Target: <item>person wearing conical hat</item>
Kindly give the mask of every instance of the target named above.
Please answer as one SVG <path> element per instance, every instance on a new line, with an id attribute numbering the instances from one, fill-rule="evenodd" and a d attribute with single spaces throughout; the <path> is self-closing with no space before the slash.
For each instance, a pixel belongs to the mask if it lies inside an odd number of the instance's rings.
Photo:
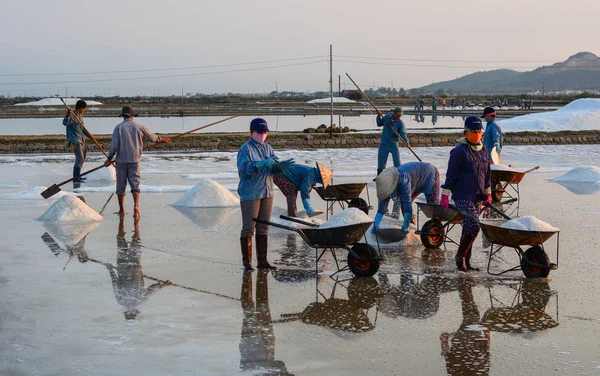
<path id="1" fill-rule="evenodd" d="M 388 206 L 390 198 L 401 202 L 404 216 L 402 231 L 406 232 L 410 224 L 412 217 L 412 203 L 416 197 L 422 193 L 426 196 L 427 203 L 439 203 L 440 178 L 438 169 L 434 166 L 425 162 L 410 162 L 397 167 L 390 167 L 385 169 L 375 180 L 376 184 L 377 196 L 379 203 L 374 225 L 373 232 L 377 231 Z"/>
<path id="2" fill-rule="evenodd" d="M 317 183 L 321 183 L 325 189 L 327 188 L 333 173 L 329 168 L 317 162 L 315 167 L 298 164 L 294 164 L 280 174 L 273 175 L 273 182 L 281 191 L 285 195 L 287 203 L 287 208 L 288 216 L 296 216 L 296 204 L 298 192 L 300 192 L 303 206 L 308 216 L 312 216 L 316 213 L 310 204 L 310 193 L 312 189 Z"/>

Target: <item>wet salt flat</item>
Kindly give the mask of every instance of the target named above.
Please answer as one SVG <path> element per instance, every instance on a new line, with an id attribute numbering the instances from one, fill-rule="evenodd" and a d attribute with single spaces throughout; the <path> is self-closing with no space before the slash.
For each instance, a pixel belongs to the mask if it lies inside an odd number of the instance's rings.
<path id="1" fill-rule="evenodd" d="M 455 245 L 447 244 L 447 249 L 431 250 L 411 242 L 406 245 L 382 244 L 383 262 L 373 278 L 359 279 L 344 271 L 331 279 L 336 264 L 329 253 L 315 266 L 315 251 L 293 232 L 272 228 L 269 237 L 269 260 L 281 270 L 243 274 L 239 252 L 240 208 L 184 208 L 170 206 L 202 178 L 211 178 L 236 194 L 235 153 L 144 154 L 142 162 L 141 220 L 133 222 L 130 195 L 125 199 L 128 214 L 120 224 L 115 196 L 106 204 L 114 187 L 113 180 L 91 180 L 79 190 L 90 207 L 103 215 L 103 222 L 66 226 L 36 221 L 57 199 L 42 200 L 39 188 L 70 177 L 72 155 L 0 157 L 0 201 L 3 221 L 0 260 L 0 375 L 213 375 L 268 374 L 320 375 L 381 374 L 400 375 L 486 374 L 495 375 L 600 374 L 599 310 L 600 266 L 600 182 L 550 182 L 577 166 L 600 167 L 600 145 L 504 147 L 501 162 L 521 172 L 540 164 L 540 169 L 526 175 L 520 185 L 521 204 L 502 207 L 512 216 L 534 216 L 560 229 L 559 267 L 545 280 L 526 280 L 520 270 L 496 277 L 481 271 L 467 275 L 454 272 Z M 323 163 L 334 170 L 334 184 L 366 181 L 371 205 L 375 206 L 376 149 L 277 151 L 278 156 L 306 164 Z M 415 148 L 415 153 L 444 172 L 450 148 Z M 493 272 L 519 264 L 513 250 L 504 250 L 492 263 Z M 485 268 L 490 246 L 479 238 L 474 245 L 474 262 Z M 544 244 L 552 262 L 556 262 L 556 235 Z M 99 154 L 90 155 L 84 169 L 98 165 L 105 159 Z M 325 211 L 325 204 L 314 191 L 310 199 L 315 209 Z M 276 190 L 275 206 L 285 207 L 285 198 Z M 403 162 L 414 160 L 405 149 L 400 149 Z M 457 226 L 448 236 L 458 240 L 461 230 Z M 339 250 L 338 259 L 345 265 L 346 254 Z M 74 187 L 66 185 L 63 192 L 71 193 Z M 401 224 L 387 219 L 385 225 Z"/>

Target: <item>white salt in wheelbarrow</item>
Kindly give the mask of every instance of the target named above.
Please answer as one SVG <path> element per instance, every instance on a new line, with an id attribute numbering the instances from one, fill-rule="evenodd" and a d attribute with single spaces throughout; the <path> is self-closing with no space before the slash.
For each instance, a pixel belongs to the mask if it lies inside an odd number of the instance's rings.
<path id="1" fill-rule="evenodd" d="M 318 262 L 322 257 L 326 251 L 330 251 L 336 263 L 337 271 L 333 275 L 348 269 L 356 276 L 367 277 L 373 276 L 379 270 L 380 264 L 380 258 L 378 250 L 367 243 L 366 232 L 372 224 L 372 221 L 339 227 L 320 229 L 319 226 L 311 222 L 306 222 L 299 219 L 281 215 L 280 218 L 307 226 L 306 228 L 296 228 L 256 218 L 252 218 L 254 222 L 269 225 L 298 233 L 303 240 L 312 248 L 315 248 L 318 268 Z M 340 248 L 347 250 L 347 265 L 342 268 L 339 265 L 335 250 Z M 359 243 L 362 237 L 365 243 Z"/>

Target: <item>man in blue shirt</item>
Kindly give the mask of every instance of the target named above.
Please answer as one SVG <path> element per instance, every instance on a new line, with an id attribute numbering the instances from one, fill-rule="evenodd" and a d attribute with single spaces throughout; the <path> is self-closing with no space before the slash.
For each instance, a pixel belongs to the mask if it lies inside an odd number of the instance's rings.
<path id="1" fill-rule="evenodd" d="M 62 123 L 66 127 L 67 147 L 74 152 L 75 158 L 75 163 L 73 169 L 73 177 L 78 177 L 81 173 L 81 169 L 85 161 L 87 153 L 87 149 L 84 137 L 85 136 L 93 140 L 93 136 L 89 134 L 85 128 L 79 123 L 75 117 L 78 117 L 81 122 L 87 106 L 86 102 L 82 100 L 76 101 L 75 114 L 69 107 Z M 78 178 L 72 181 L 78 183 L 83 182 L 85 178 Z"/>
<path id="2" fill-rule="evenodd" d="M 396 107 L 391 115 L 389 114 L 384 116 L 384 118 L 378 116 L 376 120 L 378 127 L 383 127 L 380 140 L 380 144 L 378 150 L 378 163 L 377 174 L 379 175 L 386 167 L 388 156 L 391 152 L 394 166 L 396 167 L 400 166 L 400 159 L 398 147 L 399 135 L 408 145 L 409 143 L 405 130 L 405 126 L 401 118 L 403 112 L 402 108 Z"/>
<path id="3" fill-rule="evenodd" d="M 314 216 L 317 212 L 310 206 L 310 192 L 317 183 L 321 183 L 326 189 L 331 179 L 332 172 L 329 168 L 317 162 L 315 167 L 298 164 L 293 165 L 281 174 L 277 174 L 273 176 L 273 182 L 286 197 L 288 216 L 296 216 L 296 203 L 298 191 L 301 193 L 302 202 L 308 216 Z"/>
<path id="4" fill-rule="evenodd" d="M 294 160 L 290 159 L 280 162 L 275 155 L 271 146 L 265 142 L 269 131 L 266 120 L 257 117 L 250 122 L 250 139 L 240 147 L 237 157 L 237 167 L 240 180 L 238 186 L 242 216 L 242 228 L 240 238 L 243 266 L 246 271 L 253 271 L 252 263 L 252 238 L 256 227 L 257 268 L 273 270 L 277 268 L 268 263 L 267 258 L 268 234 L 268 226 L 260 223 L 256 224 L 252 219 L 256 218 L 269 221 L 271 216 L 273 196 L 273 175 L 284 171 L 294 164 Z"/>
<path id="5" fill-rule="evenodd" d="M 483 137 L 483 144 L 487 150 L 488 158 L 491 158 L 493 148 L 500 155 L 502 149 L 503 143 L 503 137 L 501 129 L 499 125 L 495 122 L 496 113 L 495 109 L 491 107 L 486 107 L 481 118 L 484 118 L 486 122 L 486 128 Z"/>

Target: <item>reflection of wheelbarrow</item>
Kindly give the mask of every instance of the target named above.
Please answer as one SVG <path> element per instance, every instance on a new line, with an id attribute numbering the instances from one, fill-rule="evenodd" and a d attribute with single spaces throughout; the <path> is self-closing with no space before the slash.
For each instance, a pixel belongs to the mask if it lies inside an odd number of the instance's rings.
<path id="1" fill-rule="evenodd" d="M 326 251 L 330 251 L 336 263 L 337 271 L 334 275 L 349 268 L 352 273 L 357 276 L 372 276 L 379 270 L 380 260 L 378 250 L 368 244 L 365 234 L 368 229 L 372 224 L 372 221 L 339 227 L 320 229 L 318 225 L 282 215 L 280 218 L 302 224 L 309 227 L 303 228 L 296 228 L 255 218 L 252 220 L 256 222 L 269 225 L 298 233 L 303 240 L 312 248 L 315 248 L 317 258 L 316 263 L 318 268 L 318 262 L 322 257 Z M 342 248 L 348 250 L 347 262 L 347 266 L 340 268 L 335 251 L 336 248 Z M 366 243 L 358 243 L 363 238 Z M 320 255 L 317 253 L 321 250 Z"/>
<path id="2" fill-rule="evenodd" d="M 419 228 L 419 212 L 422 212 L 429 220 L 424 223 L 422 228 L 415 233 L 420 235 L 423 245 L 427 248 L 435 249 L 440 247 L 444 242 L 448 241 L 458 245 L 455 241 L 447 237 L 447 233 L 456 225 L 461 223 L 462 217 L 458 211 L 451 208 L 445 209 L 440 204 L 430 204 L 423 202 L 416 201 L 417 207 L 417 228 Z"/>
<path id="3" fill-rule="evenodd" d="M 329 211 L 333 212 L 333 207 L 337 202 L 343 210 L 346 206 L 358 208 L 367 214 L 372 207 L 370 205 L 370 200 L 367 187 L 367 201 L 366 201 L 360 197 L 363 190 L 367 185 L 367 183 L 350 183 L 348 184 L 328 185 L 326 189 L 322 187 L 316 187 L 315 189 L 319 195 L 327 204 L 327 212 L 326 216 L 328 220 Z"/>
<path id="4" fill-rule="evenodd" d="M 486 311 L 482 318 L 482 324 L 493 331 L 507 333 L 520 333 L 535 332 L 553 328 L 560 324 L 548 314 L 545 309 L 550 297 L 553 293 L 550 289 L 548 283 L 539 283 L 531 281 L 525 281 L 518 285 L 516 293 L 510 305 L 502 304 L 502 306 L 494 306 L 494 301 L 501 303 L 497 298 L 493 296 L 490 289 L 490 296 L 491 308 Z M 556 297 L 556 316 L 558 320 L 558 297 Z"/>
<path id="5" fill-rule="evenodd" d="M 376 307 L 374 321 L 372 323 L 369 317 L 369 311 L 372 307 L 376 306 L 380 295 L 377 281 L 373 278 L 352 278 L 347 288 L 348 299 L 336 298 L 336 288 L 343 283 L 336 281 L 329 298 L 322 294 L 319 290 L 317 284 L 317 294 L 315 302 L 311 303 L 300 313 L 296 313 L 282 314 L 280 320 L 273 320 L 273 323 L 281 323 L 299 320 L 307 324 L 325 327 L 346 332 L 358 333 L 362 333 L 370 331 L 374 329 L 377 318 L 377 309 Z M 324 300 L 319 302 L 319 295 Z"/>
<path id="6" fill-rule="evenodd" d="M 520 199 L 519 190 L 519 185 L 525 174 L 533 171 L 539 169 L 540 165 L 535 167 L 524 172 L 492 169 L 491 172 L 491 176 L 492 198 L 493 202 L 500 202 L 505 194 L 510 199 L 501 203 L 506 203 L 516 201 Z M 506 189 L 510 187 L 510 191 Z M 516 197 L 512 196 L 516 194 Z"/>

